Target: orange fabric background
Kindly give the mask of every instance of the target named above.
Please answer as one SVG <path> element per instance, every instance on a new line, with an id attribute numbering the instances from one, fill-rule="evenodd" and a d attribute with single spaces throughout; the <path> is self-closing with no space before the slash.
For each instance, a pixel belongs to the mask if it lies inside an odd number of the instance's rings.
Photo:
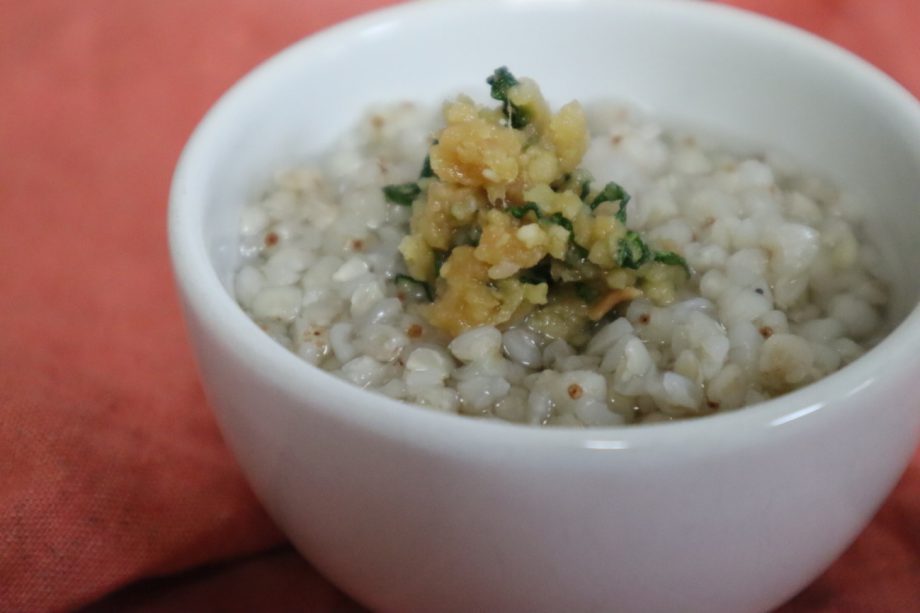
<path id="1" fill-rule="evenodd" d="M 197 382 L 173 290 L 165 244 L 165 210 L 170 174 L 183 142 L 205 110 L 227 86 L 265 57 L 317 28 L 390 2 L 383 0 L 38 0 L 34 2 L 0 1 L 0 304 L 0 611 L 72 610 L 89 604 L 92 611 L 154 611 L 339 610 L 359 609 L 292 552 L 253 498 L 220 439 Z M 920 611 L 920 455 L 877 517 L 841 560 L 783 611 Z M 914 0 L 730 0 L 734 3 L 800 24 L 856 51 L 920 94 L 920 5 Z"/>

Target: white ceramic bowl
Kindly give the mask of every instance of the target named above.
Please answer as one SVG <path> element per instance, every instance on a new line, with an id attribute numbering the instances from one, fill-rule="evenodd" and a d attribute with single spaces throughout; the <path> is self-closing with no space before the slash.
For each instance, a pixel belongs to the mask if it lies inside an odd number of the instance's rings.
<path id="1" fill-rule="evenodd" d="M 173 262 L 204 384 L 225 436 L 259 497 L 302 553 L 331 579 L 367 606 L 386 611 L 756 611 L 774 607 L 806 585 L 854 539 L 896 482 L 918 441 L 920 314 L 915 310 L 920 286 L 920 106 L 886 76 L 845 52 L 797 30 L 726 8 L 693 2 L 641 1 L 463 1 L 410 4 L 357 19 L 300 42 L 254 71 L 222 98 L 198 127 L 181 158 L 172 189 L 169 225 Z M 611 429 L 545 430 L 435 413 L 362 391 L 302 362 L 263 334 L 236 305 L 227 288 L 236 264 L 239 208 L 278 166 L 323 149 L 373 102 L 408 98 L 433 103 L 464 86 L 481 87 L 483 77 L 502 64 L 538 79 L 551 101 L 624 97 L 660 115 L 701 125 L 768 147 L 784 150 L 867 195 L 868 216 L 882 229 L 886 256 L 896 275 L 891 310 L 900 325 L 884 342 L 844 370 L 798 392 L 730 414 L 669 424 Z"/>

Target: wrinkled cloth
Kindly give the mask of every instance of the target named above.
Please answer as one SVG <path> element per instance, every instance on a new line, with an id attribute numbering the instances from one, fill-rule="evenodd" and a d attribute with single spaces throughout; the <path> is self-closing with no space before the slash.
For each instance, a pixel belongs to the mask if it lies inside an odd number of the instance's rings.
<path id="1" fill-rule="evenodd" d="M 155 0 L 39 0 L 35 2 L 0 2 L 0 417 L 0 611 L 231 611 L 274 610 L 347 611 L 360 609 L 293 552 L 252 495 L 220 437 L 203 396 L 184 334 L 166 252 L 165 213 L 170 177 L 182 144 L 209 105 L 232 83 L 260 61 L 311 31 L 390 2 L 383 0 Z M 880 512 L 847 553 L 782 611 L 920 611 L 920 455 Z M 734 4 L 799 24 L 854 50 L 920 95 L 920 8 L 915 0 L 730 0 Z"/>

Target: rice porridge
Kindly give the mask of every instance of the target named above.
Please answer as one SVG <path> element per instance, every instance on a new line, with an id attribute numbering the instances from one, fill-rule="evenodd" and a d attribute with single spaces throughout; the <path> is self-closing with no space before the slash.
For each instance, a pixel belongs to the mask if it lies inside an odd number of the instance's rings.
<path id="1" fill-rule="evenodd" d="M 270 336 L 306 361 L 366 389 L 437 410 L 539 425 L 603 426 L 660 421 L 734 410 L 807 385 L 856 359 L 882 337 L 888 292 L 877 255 L 843 195 L 827 182 L 771 157 L 741 155 L 689 134 L 666 129 L 634 109 L 616 103 L 568 104 L 552 113 L 533 80 L 516 79 L 503 67 L 488 79 L 496 106 L 482 106 L 462 96 L 433 111 L 405 102 L 373 109 L 316 163 L 279 172 L 262 197 L 243 208 L 241 223 L 242 262 L 235 279 L 236 300 Z"/>

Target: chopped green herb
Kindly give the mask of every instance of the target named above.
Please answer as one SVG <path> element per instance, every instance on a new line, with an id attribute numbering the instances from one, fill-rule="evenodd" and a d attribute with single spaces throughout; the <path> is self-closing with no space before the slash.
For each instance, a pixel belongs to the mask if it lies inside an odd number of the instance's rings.
<path id="1" fill-rule="evenodd" d="M 549 221 L 566 229 L 571 233 L 573 230 L 572 222 L 561 214 L 560 212 L 557 212 L 546 218 Z"/>
<path id="2" fill-rule="evenodd" d="M 426 296 L 429 301 L 434 301 L 434 294 L 430 285 L 426 282 L 415 279 L 408 275 L 402 274 L 398 274 L 394 276 L 394 281 L 397 285 L 401 284 L 405 286 L 414 285 L 423 289 Z"/>
<path id="3" fill-rule="evenodd" d="M 523 205 L 516 207 L 512 207 L 508 209 L 509 214 L 518 219 L 522 218 L 529 212 L 533 212 L 537 219 L 544 219 L 549 222 L 561 226 L 571 233 L 573 230 L 572 222 L 559 212 L 554 213 L 549 216 L 543 216 L 536 203 L 528 202 Z"/>
<path id="4" fill-rule="evenodd" d="M 509 214 L 518 219 L 522 218 L 529 212 L 533 212 L 537 219 L 542 217 L 539 207 L 534 202 L 526 202 L 525 204 L 507 209 Z"/>
<path id="5" fill-rule="evenodd" d="M 519 83 L 506 66 L 501 66 L 494 71 L 493 74 L 486 79 L 487 84 L 491 85 L 491 90 L 490 94 L 492 98 L 503 102 L 507 102 L 508 91 Z"/>
<path id="6" fill-rule="evenodd" d="M 421 194 L 421 188 L 415 183 L 407 183 L 403 184 L 396 184 L 383 187 L 383 192 L 387 201 L 394 204 L 405 206 L 410 206 L 416 198 Z"/>
<path id="7" fill-rule="evenodd" d="M 530 121 L 530 112 L 525 107 L 521 107 L 509 102 L 509 106 L 512 110 L 510 119 L 512 128 L 517 129 L 522 129 L 527 126 Z"/>
<path id="8" fill-rule="evenodd" d="M 422 169 L 421 169 L 419 178 L 421 179 L 434 177 L 436 176 L 431 166 L 430 159 L 430 155 L 426 155 L 424 159 Z M 432 146 L 438 144 L 438 139 L 433 139 Z"/>
<path id="9" fill-rule="evenodd" d="M 571 233 L 573 230 L 572 222 L 567 218 L 563 216 L 559 211 L 549 216 L 543 216 L 540 210 L 536 204 L 532 202 L 528 202 L 523 205 L 516 207 L 511 207 L 507 210 L 509 214 L 518 219 L 522 218 L 529 212 L 533 212 L 537 220 L 542 219 L 554 224 L 561 226 Z"/>
<path id="10" fill-rule="evenodd" d="M 424 159 L 422 169 L 419 176 L 420 179 L 433 177 L 434 173 L 430 161 L 430 155 L 426 155 Z"/>
<path id="11" fill-rule="evenodd" d="M 685 258 L 676 253 L 669 251 L 656 251 L 653 255 L 654 261 L 663 263 L 667 265 L 678 266 L 683 268 L 688 277 L 691 276 L 691 271 Z"/>
<path id="12" fill-rule="evenodd" d="M 576 193 L 581 200 L 585 201 L 590 192 L 590 188 L 593 178 L 590 172 L 582 168 L 578 168 L 572 173 L 565 175 L 564 180 L 565 180 L 564 187 Z"/>
<path id="13" fill-rule="evenodd" d="M 567 190 L 572 191 L 584 202 L 589 195 L 590 189 L 593 178 L 590 172 L 582 168 L 578 168 L 574 172 L 566 173 L 560 178 L 551 184 L 551 188 L 558 193 Z"/>
<path id="14" fill-rule="evenodd" d="M 518 106 L 512 103 L 508 98 L 509 90 L 520 83 L 504 65 L 495 70 L 493 74 L 485 80 L 491 86 L 491 90 L 490 94 L 492 98 L 503 103 L 503 112 L 510 124 L 512 128 L 519 129 L 525 127 L 529 122 L 530 118 L 527 109 Z"/>
<path id="15" fill-rule="evenodd" d="M 594 209 L 604 202 L 615 202 L 619 201 L 619 209 L 615 216 L 621 223 L 626 223 L 626 207 L 631 198 L 630 194 L 627 193 L 623 187 L 613 181 L 607 183 L 603 189 L 594 199 L 589 206 Z"/>
<path id="16" fill-rule="evenodd" d="M 618 265 L 625 268 L 637 269 L 651 259 L 652 255 L 651 251 L 636 231 L 627 231 L 626 236 L 619 240 L 616 256 Z"/>

